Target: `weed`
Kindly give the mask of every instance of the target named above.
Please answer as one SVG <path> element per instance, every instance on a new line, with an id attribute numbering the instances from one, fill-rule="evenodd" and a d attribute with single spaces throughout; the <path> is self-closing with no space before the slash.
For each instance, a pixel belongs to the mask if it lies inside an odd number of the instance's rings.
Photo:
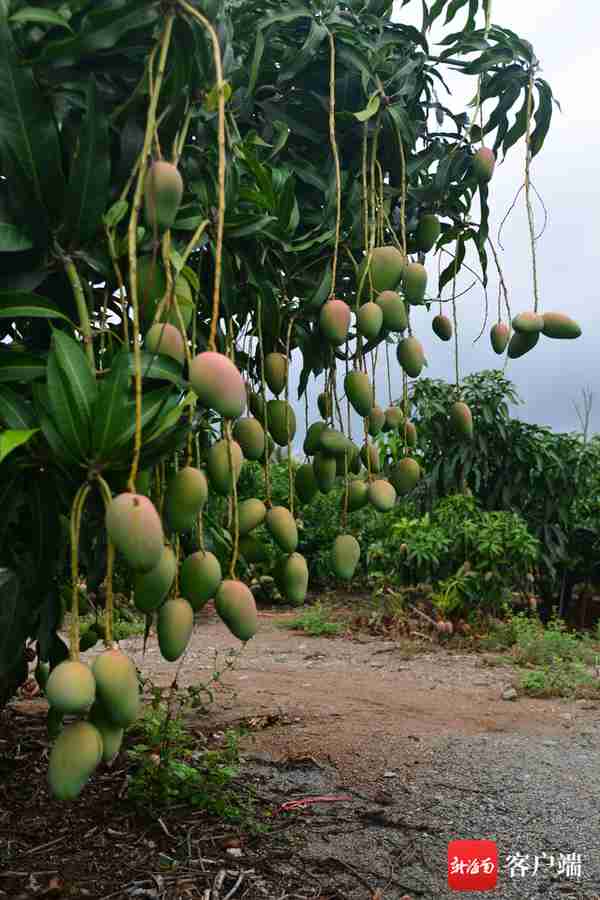
<path id="1" fill-rule="evenodd" d="M 296 630 L 300 630 L 311 636 L 316 636 L 339 635 L 345 628 L 345 624 L 338 622 L 333 622 L 329 620 L 330 611 L 326 610 L 320 600 L 312 606 L 306 609 L 293 619 L 278 623 L 283 627 Z"/>
<path id="2" fill-rule="evenodd" d="M 523 692 L 530 696 L 542 698 L 553 697 L 587 697 L 600 698 L 600 680 L 591 673 L 588 667 L 578 660 L 566 661 L 557 661 L 553 664 L 547 665 L 542 668 L 524 672 L 519 681 L 519 686 Z"/>

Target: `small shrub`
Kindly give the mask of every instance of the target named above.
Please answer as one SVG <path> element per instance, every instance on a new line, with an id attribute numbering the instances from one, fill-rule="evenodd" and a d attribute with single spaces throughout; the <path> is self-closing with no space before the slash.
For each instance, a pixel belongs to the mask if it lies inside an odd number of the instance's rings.
<path id="1" fill-rule="evenodd" d="M 311 636 L 331 636 L 340 634 L 345 628 L 344 624 L 339 622 L 333 622 L 328 619 L 330 612 L 325 609 L 320 600 L 314 605 L 304 610 L 301 614 L 290 620 L 280 623 L 282 627 L 296 630 L 300 630 Z"/>

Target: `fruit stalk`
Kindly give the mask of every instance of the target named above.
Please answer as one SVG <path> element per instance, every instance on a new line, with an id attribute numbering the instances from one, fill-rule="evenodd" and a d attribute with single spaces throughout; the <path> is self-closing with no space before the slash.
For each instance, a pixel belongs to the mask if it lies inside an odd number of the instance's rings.
<path id="1" fill-rule="evenodd" d="M 134 317 L 133 326 L 133 344 L 135 367 L 134 379 L 135 383 L 135 427 L 134 449 L 128 484 L 128 489 L 134 494 L 141 449 L 142 386 L 140 335 L 139 307 L 137 291 L 137 229 L 143 194 L 144 184 L 149 155 L 155 130 L 157 107 L 165 72 L 167 55 L 170 43 L 174 19 L 174 15 L 170 14 L 167 19 L 160 43 L 159 67 L 150 98 L 146 127 L 131 215 L 128 224 L 128 248 L 130 275 L 130 291 Z"/>
<path id="2" fill-rule="evenodd" d="M 211 23 L 195 8 L 185 0 L 179 0 L 180 7 L 191 16 L 201 23 L 208 32 L 211 39 L 213 50 L 213 59 L 217 81 L 218 99 L 218 208 L 217 237 L 215 255 L 215 268 L 213 292 L 213 303 L 210 332 L 208 345 L 209 350 L 216 351 L 216 333 L 219 314 L 220 300 L 220 291 L 225 208 L 225 169 L 226 165 L 225 144 L 225 111 L 224 86 L 220 46 L 217 34 Z"/>
<path id="3" fill-rule="evenodd" d="M 76 494 L 71 508 L 70 525 L 72 594 L 71 606 L 70 639 L 70 660 L 79 661 L 79 638 L 80 634 L 79 623 L 79 539 L 82 513 L 90 488 L 90 484 L 86 483 L 79 488 Z"/>
<path id="4" fill-rule="evenodd" d="M 95 375 L 95 362 L 93 348 L 93 340 L 88 309 L 81 281 L 74 263 L 69 257 L 64 257 L 64 263 L 65 271 L 70 282 L 77 308 L 80 328 L 84 338 L 85 351 L 91 366 L 92 371 Z"/>

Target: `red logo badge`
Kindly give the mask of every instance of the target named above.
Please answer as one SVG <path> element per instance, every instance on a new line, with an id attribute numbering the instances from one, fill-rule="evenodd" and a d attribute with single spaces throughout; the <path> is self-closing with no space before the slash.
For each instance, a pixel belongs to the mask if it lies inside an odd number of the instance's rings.
<path id="1" fill-rule="evenodd" d="M 448 846 L 448 884 L 450 889 L 456 891 L 479 891 L 492 890 L 497 886 L 498 866 L 498 852 L 496 842 L 489 840 L 456 840 L 450 842 Z"/>

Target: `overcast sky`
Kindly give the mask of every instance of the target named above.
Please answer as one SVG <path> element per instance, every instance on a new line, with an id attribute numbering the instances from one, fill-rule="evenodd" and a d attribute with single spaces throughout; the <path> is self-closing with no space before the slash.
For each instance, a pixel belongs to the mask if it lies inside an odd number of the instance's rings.
<path id="1" fill-rule="evenodd" d="M 600 3 L 596 0 L 493 0 L 492 21 L 531 41 L 542 66 L 542 75 L 550 84 L 562 107 L 562 114 L 556 109 L 549 135 L 540 154 L 533 161 L 532 178 L 548 209 L 549 223 L 537 246 L 541 310 L 565 312 L 580 322 L 584 334 L 575 341 L 560 341 L 541 338 L 537 346 L 521 359 L 507 361 L 506 374 L 515 383 L 524 404 L 513 411 L 518 417 L 562 431 L 580 430 L 572 401 L 579 400 L 583 386 L 594 390 L 591 432 L 600 432 L 600 385 L 598 377 L 598 351 L 600 340 L 598 269 L 600 178 L 600 117 L 598 61 L 598 36 L 600 32 Z M 531 256 L 523 194 L 503 231 L 501 259 L 513 313 L 533 308 Z M 459 304 L 461 377 L 481 369 L 503 367 L 505 359 L 494 354 L 489 343 L 489 327 L 476 345 L 472 345 L 483 324 L 484 304 L 482 289 L 474 288 Z M 524 141 L 510 151 L 505 162 L 497 166 L 490 187 L 490 235 L 497 241 L 498 227 L 524 177 Z M 414 331 L 424 345 L 428 361 L 426 376 L 454 380 L 453 343 L 442 343 L 431 333 L 431 314 L 419 309 L 413 317 Z M 455 76 L 456 97 L 445 104 L 459 112 L 475 92 L 475 79 Z M 396 3 L 395 17 L 400 21 L 420 24 L 421 2 L 414 0 L 404 8 Z M 496 321 L 497 281 L 490 259 L 489 313 Z M 392 355 L 392 390 L 395 398 L 401 395 L 401 371 Z M 380 364 L 377 380 L 377 403 L 386 403 L 385 371 Z M 313 381 L 309 386 L 311 420 L 318 418 Z M 433 285 L 437 284 L 437 262 L 430 265 Z M 536 204 L 536 214 L 541 225 L 541 208 Z M 463 25 L 458 16 L 452 30 Z M 467 285 L 472 279 L 467 276 L 461 283 Z"/>

